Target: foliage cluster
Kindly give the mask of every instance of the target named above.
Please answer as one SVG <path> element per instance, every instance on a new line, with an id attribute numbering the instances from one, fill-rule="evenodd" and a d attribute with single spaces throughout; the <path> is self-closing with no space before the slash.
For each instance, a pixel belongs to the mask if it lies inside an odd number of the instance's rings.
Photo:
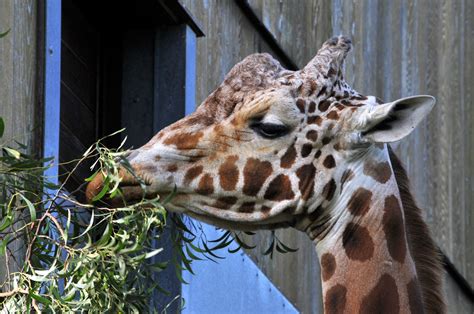
<path id="1" fill-rule="evenodd" d="M 5 260 L 5 279 L 0 296 L 0 307 L 9 312 L 49 311 L 53 312 L 102 311 L 121 312 L 125 311 L 140 312 L 149 310 L 149 297 L 155 289 L 167 293 L 160 285 L 160 272 L 170 265 L 175 267 L 177 276 L 181 280 L 181 270 L 193 272 L 192 261 L 206 259 L 215 261 L 221 257 L 216 252 L 227 247 L 236 240 L 238 248 L 228 252 L 235 252 L 242 247 L 248 249 L 255 247 L 244 243 L 236 232 L 227 231 L 219 239 L 209 240 L 201 232 L 202 228 L 178 215 L 169 216 L 164 207 L 172 196 L 165 200 L 143 198 L 140 202 L 116 208 L 79 203 L 74 197 L 74 192 L 66 191 L 65 186 L 72 174 L 85 160 L 94 159 L 93 167 L 98 169 L 86 182 L 101 174 L 106 183 L 95 199 L 98 205 L 103 198 L 121 197 L 119 168 L 132 170 L 126 159 L 127 151 L 122 150 L 124 140 L 117 150 L 104 147 L 102 139 L 91 146 L 80 159 L 71 161 L 74 165 L 73 170 L 61 179 L 61 185 L 56 184 L 57 179 L 46 176 L 53 163 L 52 158 L 38 159 L 25 153 L 26 147 L 16 142 L 16 149 L 1 141 L 5 124 L 0 117 L 0 254 Z M 168 227 L 172 233 L 174 253 L 171 262 L 159 258 L 163 248 L 158 245 L 163 233 Z M 270 246 L 264 253 L 272 255 L 275 249 L 281 253 L 292 251 L 275 237 Z"/>

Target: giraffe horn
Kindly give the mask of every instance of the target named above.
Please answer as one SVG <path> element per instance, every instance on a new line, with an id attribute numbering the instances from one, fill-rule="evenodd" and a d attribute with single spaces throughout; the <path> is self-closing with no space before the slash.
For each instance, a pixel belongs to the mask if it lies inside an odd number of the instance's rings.
<path id="1" fill-rule="evenodd" d="M 326 41 L 322 46 L 314 58 L 307 64 L 302 72 L 311 77 L 317 77 L 322 74 L 326 78 L 334 80 L 341 77 L 341 73 L 343 62 L 348 53 L 352 47 L 352 43 L 349 38 L 342 36 L 334 37 Z"/>

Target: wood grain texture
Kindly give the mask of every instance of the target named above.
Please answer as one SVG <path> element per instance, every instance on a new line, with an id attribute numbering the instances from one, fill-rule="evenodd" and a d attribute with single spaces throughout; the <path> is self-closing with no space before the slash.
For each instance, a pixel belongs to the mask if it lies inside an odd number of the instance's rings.
<path id="1" fill-rule="evenodd" d="M 9 29 L 9 34 L 0 40 L 0 115 L 5 121 L 5 133 L 2 141 L 15 146 L 14 140 L 27 145 L 32 153 L 34 147 L 37 147 L 40 138 L 34 128 L 39 118 L 35 116 L 36 94 L 36 34 L 36 15 L 37 3 L 33 0 L 18 1 L 10 0 L 0 1 L 0 34 Z M 25 249 L 23 239 L 19 239 L 8 245 L 9 249 L 18 257 L 16 262 L 11 257 L 7 260 L 10 272 L 14 272 L 23 266 L 21 258 Z M 1 256 L 0 261 L 0 283 L 4 283 L 5 275 L 5 257 Z M 9 289 L 5 285 L 2 289 Z"/>
<path id="2" fill-rule="evenodd" d="M 474 32 L 472 1 L 397 1 L 383 2 L 366 0 L 359 2 L 339 0 L 333 2 L 333 32 L 351 35 L 355 46 L 346 63 L 347 80 L 360 92 L 372 94 L 387 101 L 415 94 L 430 94 L 437 98 L 437 105 L 430 115 L 413 134 L 394 145 L 397 153 L 406 166 L 415 195 L 421 207 L 425 209 L 425 216 L 432 230 L 437 243 L 471 284 L 474 285 L 473 248 L 472 241 L 474 237 L 472 200 L 473 196 L 472 178 L 474 165 L 473 148 L 473 104 L 471 87 L 474 74 L 472 58 L 474 54 L 472 44 Z M 460 300 L 455 300 L 452 284 L 447 286 L 449 304 L 454 306 Z"/>
<path id="3" fill-rule="evenodd" d="M 273 35 L 283 49 L 298 66 L 303 67 L 310 60 L 314 57 L 315 52 L 330 35 L 331 25 L 331 17 L 330 2 L 326 1 L 300 1 L 294 0 L 284 1 L 262 0 L 251 0 L 247 2 L 262 22 Z"/>
<path id="4" fill-rule="evenodd" d="M 393 145 L 407 169 L 417 201 L 424 210 L 425 217 L 438 244 L 468 281 L 474 286 L 474 188 L 474 104 L 472 82 L 474 78 L 474 2 L 466 0 L 377 1 L 373 0 L 293 1 L 248 0 L 250 5 L 285 51 L 297 65 L 302 66 L 315 54 L 322 41 L 333 35 L 344 34 L 352 38 L 355 47 L 346 60 L 346 80 L 360 92 L 376 96 L 387 101 L 415 94 L 431 94 L 439 101 L 430 116 L 407 138 Z M 201 102 L 219 83 L 230 68 L 249 53 L 265 50 L 265 45 L 231 1 L 202 1 L 181 0 L 202 24 L 207 37 L 198 40 L 198 80 L 197 103 Z M 304 234 L 289 230 L 280 230 L 277 234 L 283 242 L 300 249 L 296 254 L 276 255 L 273 260 L 261 255 L 261 250 L 268 245 L 269 235 L 263 232 L 250 239 L 261 249 L 247 252 L 288 298 L 304 313 L 320 312 L 318 268 L 313 247 Z M 446 288 L 451 313 L 472 312 L 472 303 L 462 296 L 452 279 L 448 278 Z"/>

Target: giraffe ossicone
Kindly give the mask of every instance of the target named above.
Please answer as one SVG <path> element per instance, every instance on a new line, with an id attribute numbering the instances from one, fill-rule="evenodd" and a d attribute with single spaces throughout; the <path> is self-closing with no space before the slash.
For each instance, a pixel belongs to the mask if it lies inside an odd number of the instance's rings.
<path id="1" fill-rule="evenodd" d="M 145 145 L 133 151 L 128 158 L 135 171 L 147 183 L 146 195 L 165 195 L 177 188 L 175 196 L 168 205 L 169 210 L 186 214 L 209 223 L 229 229 L 253 230 L 293 227 L 307 233 L 315 243 L 321 261 L 325 313 L 357 312 L 412 313 L 445 311 L 441 287 L 441 266 L 434 244 L 406 185 L 406 175 L 387 143 L 397 141 L 408 135 L 433 108 L 435 101 L 432 96 L 417 96 L 404 98 L 385 104 L 373 96 L 365 96 L 352 89 L 343 79 L 342 70 L 344 59 L 351 48 L 351 40 L 341 36 L 328 40 L 309 63 L 300 71 L 288 71 L 268 54 L 253 54 L 234 66 L 217 89 L 190 115 L 163 129 Z M 124 197 L 131 199 L 137 196 L 134 178 L 123 171 Z M 88 187 L 86 196 L 90 199 L 100 191 L 102 177 L 97 177 Z"/>

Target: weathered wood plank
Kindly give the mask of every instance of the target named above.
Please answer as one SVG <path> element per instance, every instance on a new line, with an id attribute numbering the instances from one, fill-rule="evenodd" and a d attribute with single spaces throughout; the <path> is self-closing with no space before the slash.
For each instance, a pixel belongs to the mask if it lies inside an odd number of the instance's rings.
<path id="1" fill-rule="evenodd" d="M 36 1 L 18 1 L 8 0 L 0 2 L 0 32 L 10 29 L 10 33 L 5 37 L 0 40 L 0 87 L 0 97 L 1 101 L 0 114 L 4 119 L 6 124 L 5 135 L 6 139 L 15 139 L 32 147 L 34 122 L 35 85 L 36 65 Z"/>
<path id="2" fill-rule="evenodd" d="M 0 115 L 4 120 L 6 125 L 4 138 L 2 140 L 15 146 L 13 139 L 28 146 L 31 153 L 41 139 L 34 132 L 35 123 L 39 117 L 35 117 L 36 93 L 36 45 L 37 35 L 36 30 L 37 2 L 33 0 L 20 1 L 6 0 L 0 2 L 0 33 L 10 29 L 10 33 L 0 41 Z M 14 241 L 7 247 L 16 254 L 18 264 L 10 257 L 8 261 L 10 273 L 16 271 L 22 264 L 22 257 L 25 248 L 22 239 Z M 5 259 L 2 255 L 0 259 L 0 283 L 4 282 L 6 273 L 5 264 Z"/>
<path id="3" fill-rule="evenodd" d="M 468 239 L 473 239 L 472 188 L 472 139 L 466 135 L 472 134 L 471 97 L 466 96 L 473 76 L 471 59 L 473 54 L 471 45 L 473 29 L 472 20 L 472 4 L 465 1 L 422 1 L 418 2 L 408 1 L 378 2 L 369 0 L 358 2 L 340 0 L 333 2 L 333 33 L 344 33 L 352 37 L 355 44 L 354 51 L 348 57 L 346 64 L 347 80 L 360 92 L 373 94 L 387 101 L 414 94 L 430 94 L 437 97 L 438 104 L 428 119 L 408 138 L 396 144 L 397 151 L 407 168 L 418 201 L 426 210 L 426 216 L 438 244 L 448 255 L 462 274 L 473 284 L 473 249 Z"/>
<path id="4" fill-rule="evenodd" d="M 302 67 L 314 56 L 315 52 L 321 45 L 331 34 L 331 17 L 330 2 L 326 1 L 300 1 L 294 0 L 277 2 L 270 0 L 249 0 L 249 4 L 262 22 L 273 35 L 283 49 L 299 67 Z"/>

